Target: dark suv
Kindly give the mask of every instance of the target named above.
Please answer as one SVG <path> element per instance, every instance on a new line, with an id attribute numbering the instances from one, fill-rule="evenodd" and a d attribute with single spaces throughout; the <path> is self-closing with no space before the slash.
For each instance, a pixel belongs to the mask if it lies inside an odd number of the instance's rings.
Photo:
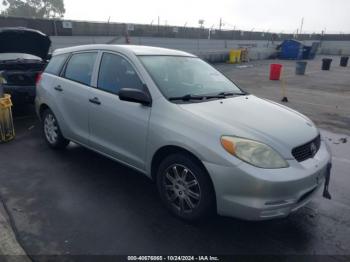
<path id="1" fill-rule="evenodd" d="M 38 77 L 45 67 L 49 58 L 48 54 L 51 42 L 48 36 L 39 31 L 25 28 L 0 28 L 0 82 L 3 86 L 5 93 L 11 94 L 13 102 L 16 105 L 20 104 L 33 103 L 35 98 L 35 84 Z"/>

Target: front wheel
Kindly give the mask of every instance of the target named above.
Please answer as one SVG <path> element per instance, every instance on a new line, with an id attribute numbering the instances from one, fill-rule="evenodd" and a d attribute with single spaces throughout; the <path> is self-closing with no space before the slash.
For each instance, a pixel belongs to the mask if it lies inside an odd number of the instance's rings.
<path id="1" fill-rule="evenodd" d="M 215 196 L 211 180 L 205 169 L 192 156 L 185 154 L 174 154 L 164 159 L 159 167 L 157 177 L 157 184 L 161 199 L 167 208 L 175 215 L 183 219 L 191 221 L 200 219 L 213 213 L 215 206 Z"/>
<path id="2" fill-rule="evenodd" d="M 69 143 L 69 140 L 65 139 L 62 134 L 56 118 L 52 111 L 50 109 L 46 109 L 44 113 L 42 118 L 43 122 L 42 125 L 44 137 L 46 141 L 51 148 L 57 149 L 61 149 L 66 148 Z"/>

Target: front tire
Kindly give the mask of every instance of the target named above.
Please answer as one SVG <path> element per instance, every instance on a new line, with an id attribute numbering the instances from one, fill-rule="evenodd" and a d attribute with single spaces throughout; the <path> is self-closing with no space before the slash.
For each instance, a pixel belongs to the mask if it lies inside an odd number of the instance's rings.
<path id="1" fill-rule="evenodd" d="M 54 114 L 53 113 L 50 109 L 46 109 L 43 114 L 42 117 L 42 125 L 43 133 L 45 140 L 50 147 L 54 149 L 63 149 L 67 147 L 69 143 L 69 140 L 65 139 L 62 134 L 57 120 Z"/>
<path id="2" fill-rule="evenodd" d="M 160 196 L 167 209 L 180 218 L 189 221 L 199 220 L 212 214 L 215 209 L 215 196 L 211 180 L 207 172 L 194 157 L 188 154 L 175 154 L 167 157 L 162 161 L 158 169 L 157 178 L 157 185 Z"/>

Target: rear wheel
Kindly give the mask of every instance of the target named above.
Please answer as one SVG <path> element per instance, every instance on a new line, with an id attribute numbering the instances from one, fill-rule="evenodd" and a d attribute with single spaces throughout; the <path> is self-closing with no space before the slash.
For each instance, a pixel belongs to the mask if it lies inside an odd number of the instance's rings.
<path id="1" fill-rule="evenodd" d="M 213 213 L 215 205 L 215 196 L 211 181 L 205 169 L 192 156 L 185 154 L 174 154 L 164 159 L 159 166 L 157 177 L 157 185 L 162 200 L 166 207 L 175 215 L 183 219 L 191 221 L 205 217 Z"/>
<path id="2" fill-rule="evenodd" d="M 42 126 L 43 130 L 44 137 L 46 141 L 51 148 L 57 149 L 61 149 L 66 148 L 69 143 L 69 140 L 65 139 L 62 134 L 56 118 L 52 111 L 50 109 L 46 109 L 43 114 L 42 120 L 43 120 Z"/>

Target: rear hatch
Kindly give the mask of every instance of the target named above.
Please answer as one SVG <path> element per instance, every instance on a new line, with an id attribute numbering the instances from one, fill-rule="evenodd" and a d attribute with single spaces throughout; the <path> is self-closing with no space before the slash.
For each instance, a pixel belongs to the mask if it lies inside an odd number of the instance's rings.
<path id="1" fill-rule="evenodd" d="M 39 31 L 25 28 L 0 28 L 0 53 L 19 53 L 30 54 L 39 57 L 43 60 L 45 60 L 48 58 L 48 54 L 51 44 L 50 38 L 46 35 Z"/>
<path id="2" fill-rule="evenodd" d="M 33 86 L 37 77 L 45 68 L 51 43 L 51 41 L 48 36 L 36 30 L 21 28 L 2 28 L 0 31 L 0 77 L 4 79 L 7 86 Z"/>

